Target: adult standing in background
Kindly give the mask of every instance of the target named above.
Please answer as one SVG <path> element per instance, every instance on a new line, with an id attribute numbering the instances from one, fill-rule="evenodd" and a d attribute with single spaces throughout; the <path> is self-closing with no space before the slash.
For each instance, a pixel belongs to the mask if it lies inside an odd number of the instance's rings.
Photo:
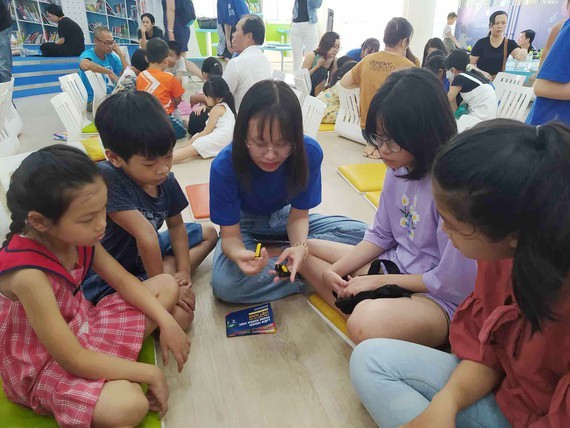
<path id="1" fill-rule="evenodd" d="M 190 37 L 190 26 L 196 18 L 194 7 L 192 0 L 161 0 L 162 4 L 165 30 L 165 35 L 164 39 L 167 41 L 177 41 L 181 47 L 182 57 L 188 50 L 188 44 Z"/>
<path id="2" fill-rule="evenodd" d="M 55 42 L 51 42 L 43 43 L 40 47 L 43 57 L 56 57 L 79 56 L 85 50 L 84 37 L 82 29 L 76 22 L 65 16 L 61 7 L 55 4 L 49 4 L 45 11 L 47 18 L 58 25 L 58 33 L 59 39 Z"/>
<path id="3" fill-rule="evenodd" d="M 249 10 L 245 0 L 217 0 L 217 22 L 222 28 L 225 44 L 222 49 L 218 49 L 218 55 L 223 58 L 230 59 L 232 58 L 234 51 L 232 47 L 232 36 L 236 29 L 236 25 L 243 16 L 249 14 Z"/>
<path id="4" fill-rule="evenodd" d="M 460 48 L 461 46 L 457 39 L 454 36 L 452 30 L 452 26 L 456 22 L 457 18 L 457 14 L 454 12 L 450 12 L 447 17 L 447 22 L 445 27 L 443 31 L 443 43 L 445 48 L 447 52 L 451 52 L 452 50 Z"/>
<path id="5" fill-rule="evenodd" d="M 12 23 L 13 22 L 7 7 L 5 0 L 0 0 L 0 83 L 2 83 L 10 81 L 12 76 L 11 72 L 12 68 L 12 55 L 10 39 Z"/>
<path id="6" fill-rule="evenodd" d="M 142 28 L 137 30 L 137 35 L 141 49 L 146 49 L 146 45 L 147 41 L 153 38 L 164 38 L 164 34 L 162 30 L 155 26 L 155 18 L 152 14 L 148 13 L 143 13 L 141 17 Z"/>
<path id="7" fill-rule="evenodd" d="M 303 46 L 307 51 L 312 51 L 316 49 L 319 41 L 317 23 L 318 19 L 317 14 L 317 9 L 321 7 L 322 0 L 295 0 L 293 8 L 292 22 L 290 32 L 290 37 L 293 54 L 293 63 L 294 71 L 301 69 L 304 54 Z"/>
<path id="8" fill-rule="evenodd" d="M 475 65 L 488 79 L 493 79 L 498 72 L 504 71 L 507 59 L 510 54 L 514 59 L 525 62 L 528 51 L 519 47 L 515 41 L 507 38 L 504 34 L 507 24 L 507 20 L 508 14 L 504 11 L 500 10 L 491 14 L 489 18 L 489 32 L 488 36 L 478 40 L 473 47 L 471 54 L 471 64 Z"/>
<path id="9" fill-rule="evenodd" d="M 271 64 L 260 48 L 263 44 L 265 39 L 265 27 L 262 18 L 256 15 L 245 15 L 237 24 L 232 40 L 232 47 L 234 51 L 241 54 L 228 62 L 222 77 L 226 82 L 235 99 L 236 112 L 238 111 L 241 101 L 248 90 L 256 83 L 262 80 L 270 79 L 272 75 Z"/>

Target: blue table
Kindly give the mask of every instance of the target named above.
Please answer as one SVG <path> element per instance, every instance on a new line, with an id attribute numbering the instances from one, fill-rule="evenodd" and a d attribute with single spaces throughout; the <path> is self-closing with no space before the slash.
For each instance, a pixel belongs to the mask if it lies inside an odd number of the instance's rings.
<path id="1" fill-rule="evenodd" d="M 290 44 L 286 44 L 270 43 L 272 44 L 268 44 L 261 46 L 261 49 L 264 50 L 276 51 L 281 53 L 281 71 L 283 71 L 283 65 L 284 53 L 288 51 L 292 51 L 292 47 Z"/>
<path id="2" fill-rule="evenodd" d="M 529 78 L 535 74 L 536 74 L 538 70 L 539 60 L 533 60 L 530 64 L 530 66 L 527 70 L 527 65 L 524 61 L 522 62 L 517 62 L 513 60 L 508 60 L 504 71 L 511 74 L 522 75 L 526 77 L 525 84 L 526 85 L 530 86 Z"/>

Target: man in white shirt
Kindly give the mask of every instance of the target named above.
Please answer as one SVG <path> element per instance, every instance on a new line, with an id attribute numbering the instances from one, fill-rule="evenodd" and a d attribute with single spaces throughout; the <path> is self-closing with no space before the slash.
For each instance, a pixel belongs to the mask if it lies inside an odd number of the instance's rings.
<path id="1" fill-rule="evenodd" d="M 235 52 L 239 53 L 239 56 L 234 58 L 229 61 L 222 76 L 227 83 L 234 97 L 237 111 L 244 96 L 251 86 L 260 81 L 271 78 L 272 74 L 271 64 L 260 48 L 264 42 L 265 36 L 265 29 L 263 21 L 258 15 L 245 15 L 237 24 L 232 39 L 232 47 Z"/>

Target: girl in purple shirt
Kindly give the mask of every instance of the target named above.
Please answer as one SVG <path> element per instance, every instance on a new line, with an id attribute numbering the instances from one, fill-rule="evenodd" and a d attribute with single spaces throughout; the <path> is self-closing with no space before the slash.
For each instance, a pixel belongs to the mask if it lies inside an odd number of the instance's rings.
<path id="1" fill-rule="evenodd" d="M 373 337 L 396 338 L 434 347 L 447 344 L 449 323 L 457 307 L 475 287 L 476 262 L 467 259 L 454 247 L 441 227 L 443 222 L 435 206 L 432 192 L 430 171 L 437 150 L 457 132 L 456 124 L 441 84 L 433 74 L 424 69 L 412 68 L 393 73 L 374 97 L 367 117 L 365 132 L 367 141 L 376 146 L 388 170 L 373 225 L 368 228 L 363 240 L 356 246 L 309 239 L 311 269 L 305 269 L 303 275 L 316 289 L 322 298 L 334 307 L 334 290 L 340 298 L 346 298 L 390 284 L 396 284 L 414 293 L 411 297 L 365 300 L 357 304 L 347 323 L 349 336 L 356 343 Z M 371 261 L 378 258 L 392 262 L 397 274 L 366 275 Z"/>

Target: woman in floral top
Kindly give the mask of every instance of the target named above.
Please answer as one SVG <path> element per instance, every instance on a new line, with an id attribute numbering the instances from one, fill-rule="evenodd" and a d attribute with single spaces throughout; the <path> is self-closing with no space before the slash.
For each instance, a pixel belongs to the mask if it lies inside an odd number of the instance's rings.
<path id="1" fill-rule="evenodd" d="M 349 336 L 356 343 L 375 337 L 396 338 L 434 347 L 446 344 L 448 340 L 449 323 L 457 307 L 475 287 L 476 262 L 467 259 L 454 247 L 441 227 L 443 222 L 435 206 L 431 186 L 430 170 L 437 150 L 456 133 L 456 124 L 441 84 L 432 72 L 422 69 L 406 69 L 392 74 L 373 99 L 366 123 L 365 133 L 369 142 L 377 147 L 388 169 L 374 223 L 367 231 L 363 240 L 356 247 L 309 239 L 311 270 L 305 268 L 303 275 L 317 290 L 323 299 L 333 306 L 335 300 L 331 292 L 336 292 L 340 298 L 355 296 L 364 291 L 373 291 L 389 284 L 395 284 L 412 292 L 413 296 L 388 299 L 365 300 L 357 304 L 347 323 Z M 384 265 L 389 274 L 381 275 L 365 275 L 371 261 L 377 258 L 388 261 Z"/>

